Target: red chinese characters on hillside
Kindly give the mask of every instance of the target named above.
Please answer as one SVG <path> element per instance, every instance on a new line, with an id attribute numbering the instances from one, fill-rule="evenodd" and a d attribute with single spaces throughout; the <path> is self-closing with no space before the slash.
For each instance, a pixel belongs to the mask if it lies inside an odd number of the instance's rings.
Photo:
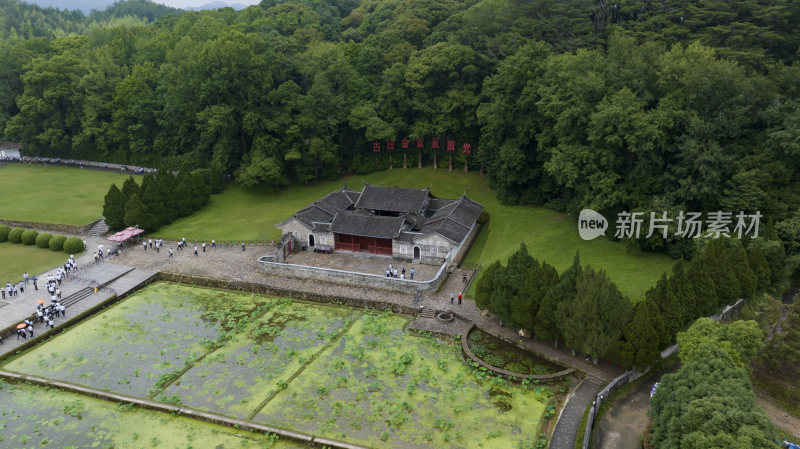
<path id="1" fill-rule="evenodd" d="M 375 141 L 372 146 L 373 152 L 380 152 L 381 150 L 381 144 L 377 141 Z"/>

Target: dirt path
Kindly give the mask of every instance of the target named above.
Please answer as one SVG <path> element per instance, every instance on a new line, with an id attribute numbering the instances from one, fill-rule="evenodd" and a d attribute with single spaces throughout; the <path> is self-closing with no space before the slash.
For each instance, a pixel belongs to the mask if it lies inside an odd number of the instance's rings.
<path id="1" fill-rule="evenodd" d="M 666 372 L 651 374 L 642 381 L 635 391 L 613 403 L 597 424 L 593 437 L 593 447 L 599 449 L 641 449 L 641 441 L 649 419 L 647 414 L 650 409 L 649 393 L 652 386 L 664 374 L 676 372 L 681 365 L 677 364 Z"/>
<path id="2" fill-rule="evenodd" d="M 800 441 L 800 418 L 794 416 L 787 413 L 772 402 L 771 398 L 767 394 L 762 392 L 758 392 L 756 397 L 757 403 L 766 413 L 772 423 L 777 427 L 795 437 L 796 441 Z"/>

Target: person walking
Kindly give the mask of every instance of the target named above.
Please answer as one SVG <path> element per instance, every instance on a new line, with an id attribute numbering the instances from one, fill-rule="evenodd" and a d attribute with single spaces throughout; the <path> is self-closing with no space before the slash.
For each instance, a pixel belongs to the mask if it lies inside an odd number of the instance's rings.
<path id="1" fill-rule="evenodd" d="M 32 339 L 34 336 L 34 329 L 32 325 L 30 324 L 28 324 L 27 330 L 31 337 Z"/>
<path id="2" fill-rule="evenodd" d="M 197 256 L 198 256 L 198 250 L 197 246 L 194 246 L 194 255 Z"/>
<path id="3" fill-rule="evenodd" d="M 458 298 L 458 305 L 461 305 L 462 303 L 462 293 L 459 293 Z"/>
<path id="4" fill-rule="evenodd" d="M 0 288 L 0 295 L 1 295 L 3 300 L 7 299 L 6 298 L 6 289 L 4 288 Z"/>
<path id="5" fill-rule="evenodd" d="M 242 247 L 242 252 L 245 252 L 245 243 L 243 240 L 241 245 Z"/>
<path id="6" fill-rule="evenodd" d="M 212 239 L 211 243 L 211 247 L 214 248 L 216 247 L 216 244 L 214 239 Z"/>
<path id="7" fill-rule="evenodd" d="M 24 279 L 24 282 L 27 286 L 28 285 L 29 279 L 29 275 L 26 271 L 23 275 Z"/>
<path id="8" fill-rule="evenodd" d="M 411 267 L 410 270 L 410 279 L 413 280 L 414 278 L 414 273 L 415 271 L 413 267 Z"/>
<path id="9" fill-rule="evenodd" d="M 58 300 L 59 298 L 59 301 L 62 297 L 60 288 L 57 288 L 56 291 L 56 296 Z"/>
<path id="10" fill-rule="evenodd" d="M 33 279 L 33 284 L 35 291 L 38 291 L 37 279 Z"/>
<path id="11" fill-rule="evenodd" d="M 204 252 L 205 254 L 206 250 L 206 244 L 204 241 L 202 244 L 202 252 Z"/>
<path id="12" fill-rule="evenodd" d="M 169 248 L 168 253 L 169 253 L 168 258 L 173 258 L 173 252 L 172 248 Z"/>
<path id="13" fill-rule="evenodd" d="M 464 272 L 462 277 L 463 279 L 463 283 L 466 283 L 467 281 L 467 276 L 466 272 Z"/>
<path id="14" fill-rule="evenodd" d="M 455 297 L 454 293 L 451 292 L 450 297 L 451 305 L 455 304 L 454 303 L 454 295 Z"/>
<path id="15" fill-rule="evenodd" d="M 147 243 L 148 242 L 144 241 L 142 243 L 144 251 L 146 252 L 147 248 Z"/>

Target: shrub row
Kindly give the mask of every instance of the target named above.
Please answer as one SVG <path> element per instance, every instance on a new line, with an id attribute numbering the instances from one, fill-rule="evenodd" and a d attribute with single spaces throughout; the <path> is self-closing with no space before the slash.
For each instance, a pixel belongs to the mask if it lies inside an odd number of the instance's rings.
<path id="1" fill-rule="evenodd" d="M 0 225 L 0 243 L 7 241 L 14 243 L 22 243 L 26 245 L 35 245 L 41 248 L 49 248 L 54 251 L 64 251 L 71 254 L 79 253 L 84 250 L 84 245 L 82 240 L 77 237 L 68 237 L 61 235 L 54 236 L 49 233 L 44 233 L 40 234 L 34 230 L 19 228 L 11 228 L 5 225 Z"/>

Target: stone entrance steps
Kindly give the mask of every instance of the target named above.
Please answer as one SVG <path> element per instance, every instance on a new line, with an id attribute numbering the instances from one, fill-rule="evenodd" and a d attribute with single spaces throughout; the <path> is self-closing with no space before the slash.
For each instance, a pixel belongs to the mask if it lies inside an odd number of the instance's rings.
<path id="1" fill-rule="evenodd" d="M 108 232 L 109 228 L 106 224 L 104 219 L 102 219 L 92 227 L 87 233 L 87 235 L 92 236 L 96 236 L 98 237 L 104 235 Z"/>
<path id="2" fill-rule="evenodd" d="M 435 310 L 432 308 L 424 308 L 417 317 L 422 318 L 429 318 L 431 319 L 435 318 Z"/>
<path id="3" fill-rule="evenodd" d="M 94 293 L 94 289 L 90 287 L 85 287 L 77 292 L 63 299 L 61 303 L 64 307 L 68 307 L 78 302 Z"/>

